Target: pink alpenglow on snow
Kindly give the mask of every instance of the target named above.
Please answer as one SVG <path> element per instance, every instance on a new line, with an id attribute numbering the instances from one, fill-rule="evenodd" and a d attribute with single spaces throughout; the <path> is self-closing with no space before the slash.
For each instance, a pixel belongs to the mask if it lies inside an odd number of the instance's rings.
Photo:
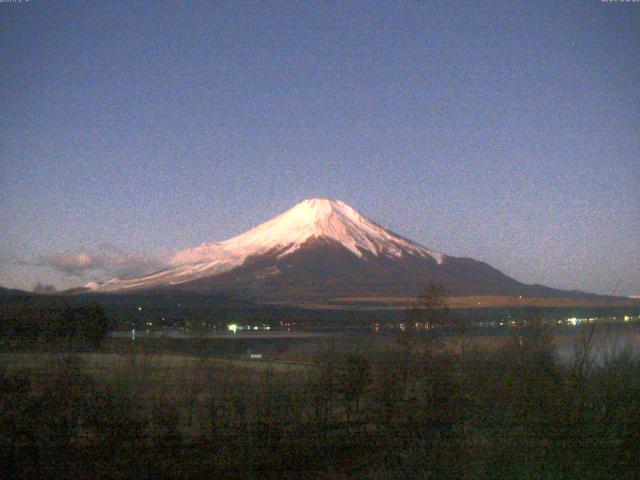
<path id="1" fill-rule="evenodd" d="M 446 256 L 406 239 L 387 230 L 368 219 L 342 201 L 323 199 L 309 199 L 299 203 L 289 210 L 266 222 L 238 236 L 222 242 L 205 243 L 194 248 L 178 251 L 169 261 L 175 267 L 140 277 L 126 280 L 115 278 L 100 284 L 91 281 L 85 288 L 98 291 L 113 291 L 176 285 L 204 277 L 217 275 L 231 270 L 243 264 L 247 258 L 274 252 L 280 257 L 293 253 L 309 240 L 320 239 L 337 242 L 357 257 L 365 259 L 369 256 L 378 257 L 382 256 L 399 258 L 410 255 L 433 259 L 439 265 L 445 262 Z"/>

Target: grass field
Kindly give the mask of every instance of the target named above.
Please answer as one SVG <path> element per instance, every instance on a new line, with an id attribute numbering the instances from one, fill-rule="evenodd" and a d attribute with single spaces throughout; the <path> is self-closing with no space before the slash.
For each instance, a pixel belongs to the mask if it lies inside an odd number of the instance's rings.
<path id="1" fill-rule="evenodd" d="M 9 478 L 288 478 L 333 479 L 461 478 L 476 479 L 604 478 L 634 479 L 639 466 L 640 363 L 625 347 L 618 332 L 637 347 L 640 334 L 632 324 L 623 329 L 579 328 L 579 334 L 550 336 L 546 328 L 522 329 L 511 335 L 435 337 L 365 335 L 314 339 L 314 343 L 300 343 L 264 359 L 250 360 L 244 355 L 212 356 L 210 342 L 218 350 L 220 339 L 147 339 L 143 342 L 109 338 L 100 351 L 74 353 L 30 351 L 0 353 L 0 461 Z M 554 349 L 573 353 L 563 362 Z M 590 357 L 606 352 L 596 363 Z"/>
<path id="2" fill-rule="evenodd" d="M 235 371 L 243 371 L 262 372 L 270 370 L 276 373 L 285 373 L 290 374 L 307 371 L 311 366 L 300 362 L 276 360 L 230 359 L 216 358 L 178 354 L 147 354 L 143 353 L 135 354 L 99 353 L 76 353 L 82 364 L 83 370 L 99 374 L 117 371 L 127 368 L 139 368 L 147 372 L 160 371 L 178 371 L 190 372 L 197 369 L 215 370 L 220 369 Z M 49 368 L 52 362 L 69 355 L 68 353 L 0 353 L 0 366 L 9 369 L 45 370 Z"/>

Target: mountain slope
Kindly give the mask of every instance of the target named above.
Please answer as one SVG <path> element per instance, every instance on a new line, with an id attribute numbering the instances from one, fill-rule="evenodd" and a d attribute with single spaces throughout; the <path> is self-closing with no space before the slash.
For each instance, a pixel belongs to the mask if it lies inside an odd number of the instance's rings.
<path id="1" fill-rule="evenodd" d="M 171 260 L 173 267 L 141 277 L 126 280 L 115 278 L 101 284 L 95 283 L 87 284 L 84 289 L 99 292 L 122 292 L 155 289 L 174 289 L 204 292 L 212 291 L 244 296 L 262 301 L 316 299 L 353 296 L 415 295 L 421 293 L 429 283 L 442 283 L 451 295 L 512 295 L 557 296 L 569 293 L 540 286 L 532 286 L 516 281 L 483 262 L 441 254 L 391 232 L 371 221 L 343 202 L 323 199 L 312 199 L 304 201 L 271 220 L 227 241 L 207 243 L 176 253 Z"/>

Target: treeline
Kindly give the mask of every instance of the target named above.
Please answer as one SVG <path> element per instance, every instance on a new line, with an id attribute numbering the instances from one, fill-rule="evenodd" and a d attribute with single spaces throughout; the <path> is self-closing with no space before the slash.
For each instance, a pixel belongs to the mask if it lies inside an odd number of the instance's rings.
<path id="1" fill-rule="evenodd" d="M 94 302 L 88 302 L 61 297 L 35 296 L 24 298 L 16 298 L 9 301 L 5 301 L 0 304 L 0 346 L 6 349 L 21 348 L 46 348 L 57 347 L 98 348 L 101 344 L 110 327 L 110 323 L 101 304 Z"/>
<path id="2" fill-rule="evenodd" d="M 9 371 L 0 376 L 0 439 L 3 465 L 12 479 L 18 471 L 23 478 L 93 478 L 98 471 L 103 478 L 385 478 L 482 479 L 635 479 L 640 467 L 640 362 L 624 351 L 595 362 L 588 329 L 576 344 L 575 361 L 563 365 L 555 358 L 550 334 L 541 323 L 530 321 L 517 330 L 507 347 L 491 352 L 466 349 L 456 355 L 445 350 L 436 337 L 411 335 L 400 336 L 393 347 L 380 350 L 325 345 L 306 374 L 271 370 L 250 373 L 223 365 L 209 370 L 205 363 L 194 369 L 155 370 L 133 355 L 129 369 L 112 372 L 98 379 L 85 371 L 78 357 L 56 359 L 45 373 Z"/>
<path id="3" fill-rule="evenodd" d="M 104 306 L 107 316 L 115 321 L 115 329 L 147 329 L 150 322 L 153 328 L 176 327 L 186 327 L 193 330 L 225 329 L 229 323 L 248 324 L 266 324 L 277 328 L 283 323 L 294 324 L 294 328 L 325 328 L 370 327 L 378 323 L 383 329 L 388 325 L 396 325 L 406 321 L 408 311 L 404 309 L 390 310 L 388 304 L 379 304 L 382 310 L 369 309 L 375 304 L 367 303 L 349 305 L 353 307 L 361 306 L 362 310 L 341 309 L 339 304 L 333 309 L 329 308 L 315 310 L 282 305 L 271 305 L 254 303 L 245 299 L 232 298 L 217 294 L 162 291 L 148 292 L 134 292 L 118 295 L 94 293 L 73 297 L 84 302 L 97 302 Z M 575 307 L 527 307 L 455 309 L 450 313 L 454 321 L 461 323 L 496 322 L 521 319 L 539 313 L 549 320 L 558 320 L 570 317 L 595 317 L 629 315 L 640 315 L 640 306 L 632 307 L 581 308 Z M 437 295 L 446 295 L 443 290 Z"/>
<path id="4" fill-rule="evenodd" d="M 326 327 L 369 326 L 377 322 L 389 322 L 402 321 L 406 316 L 406 311 L 373 310 L 375 311 L 311 310 L 292 306 L 260 304 L 246 300 L 208 293 L 204 294 L 185 292 L 156 291 L 158 292 L 135 292 L 124 294 L 87 294 L 82 297 L 100 302 L 110 318 L 117 319 L 117 328 L 121 329 L 134 328 L 139 329 L 147 327 L 149 321 L 156 327 L 187 327 L 191 329 L 210 329 L 214 326 L 224 329 L 230 323 L 249 324 L 266 324 L 276 328 L 282 323 L 292 323 L 299 327 Z"/>

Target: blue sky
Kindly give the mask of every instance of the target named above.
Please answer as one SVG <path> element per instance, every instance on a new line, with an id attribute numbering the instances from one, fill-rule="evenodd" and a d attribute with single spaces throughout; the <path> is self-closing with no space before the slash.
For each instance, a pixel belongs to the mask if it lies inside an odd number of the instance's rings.
<path id="1" fill-rule="evenodd" d="M 444 253 L 481 259 L 524 282 L 605 293 L 640 294 L 640 3 L 565 2 L 53 2 L 34 0 L 21 3 L 0 3 L 1 114 L 0 145 L 0 285 L 30 289 L 38 281 L 64 288 L 108 275 L 150 270 L 175 250 L 236 235 L 310 197 L 339 198 L 387 228 Z"/>

